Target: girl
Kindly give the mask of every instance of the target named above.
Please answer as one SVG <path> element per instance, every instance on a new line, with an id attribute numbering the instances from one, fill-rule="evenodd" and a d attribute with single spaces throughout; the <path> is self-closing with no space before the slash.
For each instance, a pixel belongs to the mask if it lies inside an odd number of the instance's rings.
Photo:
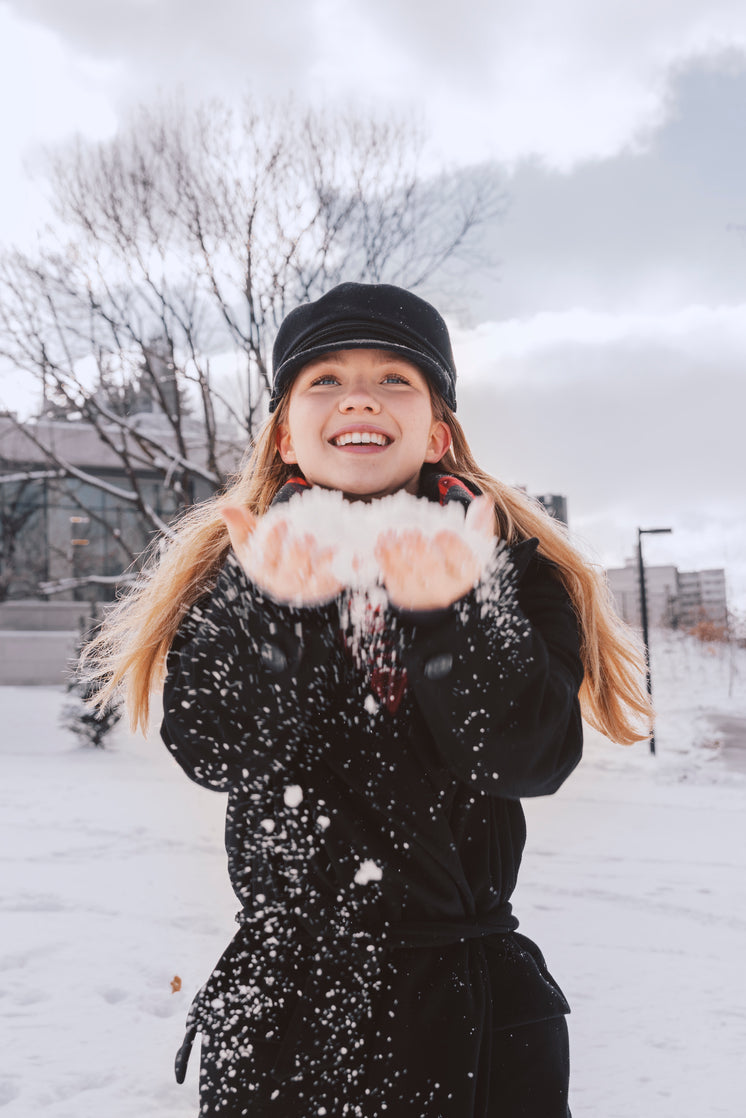
<path id="1" fill-rule="evenodd" d="M 399 287 L 347 283 L 294 310 L 281 325 L 275 344 L 271 414 L 245 468 L 224 497 L 196 508 L 182 521 L 156 568 L 119 607 L 89 655 L 103 655 L 108 681 L 101 703 L 125 683 L 133 722 L 146 725 L 150 688 L 165 675 L 163 740 L 187 775 L 205 787 L 228 792 L 226 841 L 231 879 L 241 905 L 238 931 L 193 1005 L 176 1070 L 181 1082 L 194 1035 L 201 1033 L 200 1115 L 362 1118 L 568 1118 L 567 1003 L 533 941 L 518 933 L 510 903 L 526 834 L 520 797 L 553 793 L 580 760 L 581 716 L 619 742 L 639 740 L 650 717 L 638 646 L 616 618 L 599 575 L 571 547 L 562 529 L 527 498 L 479 470 L 454 414 L 456 373 L 446 323 L 431 305 Z M 496 559 L 485 568 L 461 532 L 381 531 L 374 550 L 386 601 L 370 600 L 361 625 L 354 592 L 337 581 L 334 550 L 280 518 L 255 546 L 257 518 L 292 497 L 309 502 L 313 490 L 338 490 L 351 501 L 370 501 L 403 491 L 434 503 L 463 505 L 471 528 L 494 537 Z"/>

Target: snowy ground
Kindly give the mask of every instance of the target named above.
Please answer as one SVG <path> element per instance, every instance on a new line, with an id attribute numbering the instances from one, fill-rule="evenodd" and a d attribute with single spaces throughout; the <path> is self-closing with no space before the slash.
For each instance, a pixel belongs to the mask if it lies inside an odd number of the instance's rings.
<path id="1" fill-rule="evenodd" d="M 746 1092 L 746 973 L 741 961 L 746 925 L 746 651 L 732 661 L 726 651 L 655 635 L 654 679 L 660 714 L 656 759 L 642 746 L 626 750 L 590 736 L 586 760 L 557 796 L 527 803 L 529 842 L 516 904 L 524 931 L 538 940 L 572 1004 L 573 1118 L 693 1118 L 743 1115 Z M 52 688 L 0 688 L 3 847 L 0 904 L 4 912 L 0 967 L 0 1011 L 4 1017 L 0 1109 L 16 1118 L 193 1118 L 196 1113 L 196 1059 L 183 1088 L 174 1084 L 170 1070 L 188 1002 L 232 934 L 235 905 L 228 887 L 222 848 L 223 798 L 190 785 L 157 741 L 135 740 L 119 727 L 107 752 L 82 749 L 56 725 L 63 694 Z M 182 990 L 172 993 L 173 976 L 182 978 Z"/>

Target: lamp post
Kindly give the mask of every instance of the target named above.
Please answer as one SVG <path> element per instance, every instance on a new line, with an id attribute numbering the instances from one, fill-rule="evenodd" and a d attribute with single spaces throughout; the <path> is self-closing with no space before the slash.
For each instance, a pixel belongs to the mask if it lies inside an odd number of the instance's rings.
<path id="1" fill-rule="evenodd" d="M 644 529 L 638 527 L 638 564 L 640 588 L 640 606 L 646 666 L 646 684 L 648 694 L 652 702 L 652 686 L 650 660 L 646 586 L 645 579 L 645 572 L 642 549 L 642 536 L 646 534 L 667 534 L 672 532 L 672 528 L 658 528 Z M 655 736 L 653 728 L 650 738 L 650 753 L 655 755 Z"/>

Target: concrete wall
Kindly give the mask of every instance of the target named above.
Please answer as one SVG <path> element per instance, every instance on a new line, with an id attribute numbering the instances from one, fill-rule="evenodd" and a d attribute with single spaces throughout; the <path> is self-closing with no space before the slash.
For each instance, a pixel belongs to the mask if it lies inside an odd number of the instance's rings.
<path id="1" fill-rule="evenodd" d="M 2 629 L 0 633 L 0 685 L 61 685 L 66 683 L 72 662 L 76 655 L 76 648 L 79 638 L 78 630 L 35 631 Z"/>
<path id="2" fill-rule="evenodd" d="M 30 599 L 0 603 L 0 685 L 62 685 L 66 683 L 75 657 L 82 627 L 88 627 L 91 606 L 87 602 L 45 601 Z"/>
<path id="3" fill-rule="evenodd" d="M 68 631 L 80 629 L 81 623 L 86 626 L 91 607 L 88 602 L 60 601 L 49 601 L 26 599 L 0 603 L 0 630 L 28 630 L 43 631 L 64 630 Z"/>

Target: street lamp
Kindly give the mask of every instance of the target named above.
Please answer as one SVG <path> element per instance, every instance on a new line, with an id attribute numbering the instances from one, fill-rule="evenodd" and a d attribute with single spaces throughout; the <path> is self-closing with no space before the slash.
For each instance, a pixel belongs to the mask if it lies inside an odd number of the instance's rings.
<path id="1" fill-rule="evenodd" d="M 648 694 L 652 702 L 652 686 L 650 660 L 646 586 L 642 547 L 642 536 L 646 534 L 667 534 L 672 532 L 672 528 L 656 528 L 644 529 L 638 527 L 638 563 L 640 587 L 640 597 L 641 617 L 646 667 L 646 684 Z M 650 753 L 655 755 L 655 736 L 653 727 L 650 738 Z"/>

